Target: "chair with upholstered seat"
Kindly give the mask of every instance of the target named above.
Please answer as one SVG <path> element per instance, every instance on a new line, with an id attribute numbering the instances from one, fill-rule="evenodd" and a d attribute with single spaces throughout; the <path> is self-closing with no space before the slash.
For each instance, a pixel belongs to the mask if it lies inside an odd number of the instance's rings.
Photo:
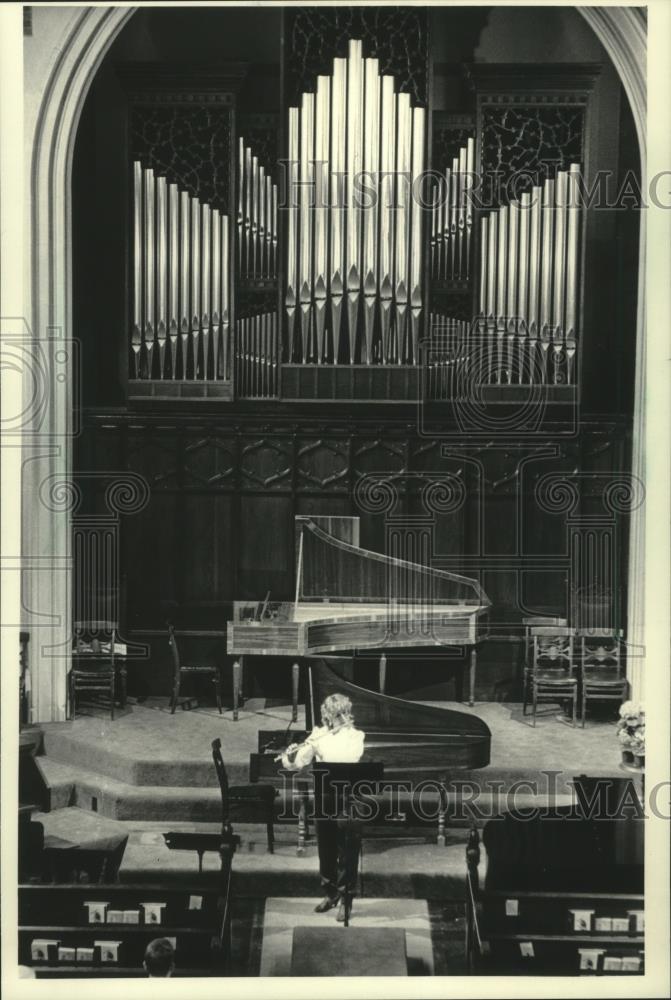
<path id="1" fill-rule="evenodd" d="M 220 714 L 222 714 L 221 681 L 222 667 L 218 664 L 187 664 L 182 661 L 175 630 L 171 623 L 168 627 L 168 641 L 172 656 L 174 668 L 172 694 L 170 704 L 171 714 L 174 714 L 179 699 L 182 677 L 189 676 L 205 675 L 210 677 L 214 684 L 216 703 Z"/>
<path id="2" fill-rule="evenodd" d="M 236 812 L 241 822 L 265 822 L 267 834 L 267 846 L 269 853 L 274 853 L 274 803 L 277 793 L 271 785 L 257 784 L 229 785 L 227 772 L 221 751 L 221 740 L 217 737 L 212 743 L 212 755 L 220 787 L 222 803 L 222 830 L 228 829 L 230 825 L 231 813 Z"/>
<path id="3" fill-rule="evenodd" d="M 574 672 L 573 653 L 575 629 L 564 626 L 539 626 L 531 628 L 532 650 L 531 680 L 533 725 L 536 724 L 537 704 L 550 702 L 559 704 L 572 703 L 572 725 L 576 723 L 578 680 Z"/>
<path id="4" fill-rule="evenodd" d="M 621 630 L 607 629 L 591 629 L 578 632 L 582 707 L 582 726 L 584 727 L 588 700 L 601 701 L 608 700 L 620 703 L 626 700 L 628 685 L 622 660 L 622 648 L 623 634 Z"/>

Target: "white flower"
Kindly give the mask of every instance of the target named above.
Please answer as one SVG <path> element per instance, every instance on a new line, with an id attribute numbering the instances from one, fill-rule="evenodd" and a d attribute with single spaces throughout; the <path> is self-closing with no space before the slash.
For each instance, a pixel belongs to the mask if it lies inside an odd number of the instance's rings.
<path id="1" fill-rule="evenodd" d="M 641 703 L 637 703 L 633 701 L 626 701 L 619 707 L 619 714 L 622 719 L 642 720 L 645 716 L 645 712 L 644 707 Z"/>

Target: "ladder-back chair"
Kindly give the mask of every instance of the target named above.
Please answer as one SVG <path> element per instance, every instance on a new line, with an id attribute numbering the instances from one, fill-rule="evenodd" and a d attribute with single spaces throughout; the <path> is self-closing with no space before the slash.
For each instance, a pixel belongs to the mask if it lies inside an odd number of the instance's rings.
<path id="1" fill-rule="evenodd" d="M 575 630 L 566 626 L 538 626 L 531 629 L 532 645 L 532 660 L 531 681 L 533 726 L 536 724 L 537 704 L 549 702 L 563 704 L 569 701 L 572 706 L 572 723 L 575 727 L 576 718 L 578 683 L 573 664 Z"/>

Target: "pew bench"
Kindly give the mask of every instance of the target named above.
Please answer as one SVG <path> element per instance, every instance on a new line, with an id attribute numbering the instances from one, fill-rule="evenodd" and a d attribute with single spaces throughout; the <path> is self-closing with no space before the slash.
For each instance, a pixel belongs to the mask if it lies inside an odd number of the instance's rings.
<path id="1" fill-rule="evenodd" d="M 630 817 L 589 819 L 573 808 L 554 810 L 552 815 L 538 815 L 530 819 L 512 814 L 489 821 L 482 830 L 487 855 L 486 871 L 481 881 L 479 832 L 473 827 L 467 847 L 466 920 L 466 960 L 471 973 L 498 975 L 621 975 L 644 974 L 643 820 Z"/>
<path id="2" fill-rule="evenodd" d="M 151 940 L 161 937 L 171 938 L 175 949 L 175 975 L 204 976 L 225 975 L 229 964 L 231 944 L 230 864 L 210 889 L 198 883 L 168 887 L 157 884 L 127 884 L 88 885 L 76 884 L 44 885 L 29 884 L 19 885 L 18 963 L 34 969 L 37 978 L 144 976 L 143 961 L 145 949 Z"/>

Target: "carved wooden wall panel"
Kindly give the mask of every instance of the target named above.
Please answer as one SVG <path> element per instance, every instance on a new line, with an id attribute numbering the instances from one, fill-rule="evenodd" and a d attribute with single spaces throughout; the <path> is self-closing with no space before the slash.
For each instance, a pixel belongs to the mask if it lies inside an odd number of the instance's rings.
<path id="1" fill-rule="evenodd" d="M 269 588 L 276 600 L 294 597 L 294 518 L 297 513 L 360 515 L 362 546 L 385 551 L 387 511 L 361 503 L 356 484 L 384 481 L 394 489 L 394 515 L 410 518 L 427 513 L 425 486 L 437 482 L 442 492 L 435 517 L 435 565 L 480 579 L 495 606 L 495 617 L 512 617 L 521 610 L 561 606 L 567 592 L 567 524 L 565 514 L 538 500 L 538 483 L 551 474 L 571 482 L 578 468 L 586 473 L 580 481 L 581 513 L 603 512 L 604 477 L 613 479 L 624 466 L 627 439 L 618 425 L 591 424 L 581 438 L 558 444 L 556 438 L 518 447 L 450 441 L 418 436 L 413 425 L 335 425 L 321 429 L 310 422 L 232 423 L 153 419 L 105 418 L 104 438 L 117 470 L 127 469 L 145 477 L 151 494 L 147 509 L 122 522 L 121 533 L 126 615 L 134 627 L 161 627 L 170 615 L 197 626 L 215 628 L 227 619 L 232 599 L 261 599 Z M 92 445 L 101 429 L 91 420 L 79 445 L 80 465 L 99 450 Z M 617 523 L 618 550 L 626 557 L 626 517 Z M 105 499 L 93 489 L 87 501 L 95 507 Z"/>
<path id="2" fill-rule="evenodd" d="M 185 444 L 183 456 L 183 485 L 185 489 L 206 487 L 213 488 L 229 486 L 233 479 L 235 468 L 235 439 L 208 435 L 190 440 Z"/>

